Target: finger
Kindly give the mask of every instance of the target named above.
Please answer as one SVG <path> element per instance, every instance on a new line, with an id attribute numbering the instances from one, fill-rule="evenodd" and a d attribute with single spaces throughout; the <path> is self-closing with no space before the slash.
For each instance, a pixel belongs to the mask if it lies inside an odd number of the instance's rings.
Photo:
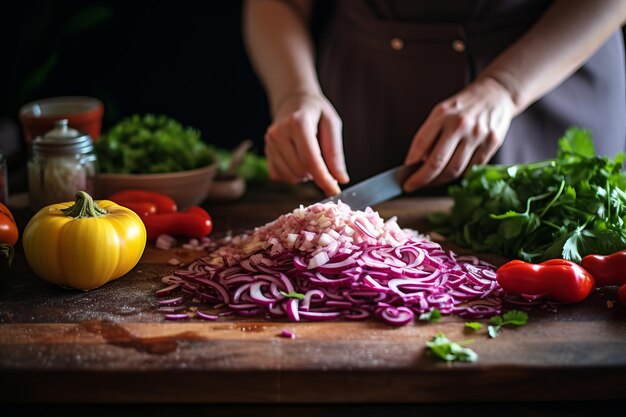
<path id="1" fill-rule="evenodd" d="M 286 171 L 283 163 L 281 163 L 281 157 L 267 145 L 265 147 L 265 154 L 267 159 L 268 165 L 268 174 L 270 178 L 275 181 L 290 182 L 290 175 L 289 171 Z"/>
<path id="2" fill-rule="evenodd" d="M 266 154 L 266 156 L 268 168 L 268 174 L 270 179 L 276 181 L 282 181 L 282 175 L 280 174 L 278 169 L 276 168 L 275 159 L 270 151 L 269 152 L 266 145 L 265 156 Z"/>
<path id="3" fill-rule="evenodd" d="M 280 159 L 284 164 L 286 168 L 293 177 L 299 182 L 303 181 L 308 175 L 299 157 L 297 152 L 295 143 L 291 140 L 287 142 L 282 144 L 276 148 L 276 153 L 280 155 Z"/>
<path id="4" fill-rule="evenodd" d="M 275 166 L 274 162 L 275 156 L 271 147 L 268 143 L 268 139 L 272 125 L 266 131 L 264 138 L 264 154 L 267 160 L 269 178 L 273 180 L 280 180 L 280 176 Z"/>
<path id="5" fill-rule="evenodd" d="M 411 143 L 409 150 L 405 159 L 405 164 L 411 164 L 423 160 L 433 146 L 437 137 L 440 135 L 442 129 L 443 117 L 441 107 L 437 106 L 431 113 L 426 120 L 418 130 Z"/>
<path id="6" fill-rule="evenodd" d="M 319 127 L 320 145 L 322 154 L 330 172 L 340 183 L 344 184 L 349 182 L 349 177 L 346 169 L 341 129 L 341 121 L 332 116 L 327 116 L 323 114 L 320 120 Z"/>
<path id="7" fill-rule="evenodd" d="M 497 138 L 495 133 L 491 132 L 488 135 L 485 141 L 481 145 L 477 147 L 465 170 L 464 175 L 468 173 L 472 166 L 477 165 L 488 163 L 495 154 L 499 146 Z"/>
<path id="8" fill-rule="evenodd" d="M 429 184 L 434 185 L 440 185 L 460 177 L 464 172 L 475 152 L 476 146 L 472 146 L 471 142 L 467 140 L 461 140 L 450 160 L 444 170 Z"/>
<path id="9" fill-rule="evenodd" d="M 439 176 L 432 181 L 430 185 L 440 185 L 451 181 L 463 175 L 471 159 L 480 145 L 484 143 L 489 132 L 486 126 L 483 116 L 479 116 L 479 118 L 469 135 L 464 135 L 461 139 L 449 163 Z"/>
<path id="10" fill-rule="evenodd" d="M 280 176 L 276 179 L 292 183 L 299 183 L 306 174 L 302 168 L 293 168 L 299 166 L 297 160 L 297 156 L 294 145 L 287 131 L 279 125 L 269 128 L 265 138 L 266 146 L 266 152 L 268 159 L 272 161 L 275 175 Z"/>
<path id="11" fill-rule="evenodd" d="M 306 171 L 311 174 L 315 183 L 328 195 L 337 195 L 340 191 L 337 182 L 329 172 L 322 158 L 321 151 L 316 136 L 316 124 L 307 119 L 301 114 L 294 114 L 291 119 L 291 130 L 295 141 L 297 153 L 300 157 Z"/>
<path id="12" fill-rule="evenodd" d="M 277 171 L 281 177 L 282 181 L 287 182 L 291 184 L 297 184 L 303 181 L 304 177 L 296 175 L 292 172 L 288 162 L 287 162 L 281 157 L 274 160 L 275 167 Z"/>
<path id="13" fill-rule="evenodd" d="M 447 165 L 452 157 L 459 142 L 461 134 L 459 130 L 452 128 L 445 128 L 434 148 L 420 169 L 405 181 L 403 188 L 408 192 L 412 192 L 421 187 L 429 183 L 441 173 Z"/>

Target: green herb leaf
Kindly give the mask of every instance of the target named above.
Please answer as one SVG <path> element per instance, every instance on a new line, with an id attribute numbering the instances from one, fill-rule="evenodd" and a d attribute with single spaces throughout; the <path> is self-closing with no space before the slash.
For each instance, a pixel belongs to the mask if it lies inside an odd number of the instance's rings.
<path id="1" fill-rule="evenodd" d="M 434 322 L 440 320 L 442 316 L 441 312 L 438 309 L 434 308 L 427 312 L 425 312 L 420 314 L 419 319 L 419 320 L 426 321 L 430 321 Z"/>
<path id="2" fill-rule="evenodd" d="M 479 356 L 471 349 L 462 346 L 458 343 L 450 341 L 443 333 L 439 333 L 429 341 L 425 343 L 430 352 L 440 359 L 449 362 L 455 361 L 472 362 L 476 362 Z"/>
<path id="3" fill-rule="evenodd" d="M 607 255 L 626 248 L 626 173 L 623 169 L 624 154 L 616 155 L 613 159 L 595 155 L 590 130 L 570 127 L 559 141 L 558 153 L 554 159 L 515 165 L 486 165 L 474 166 L 458 185 L 450 186 L 448 191 L 454 202 L 452 209 L 446 213 L 434 213 L 428 216 L 434 230 L 456 243 L 481 252 L 488 252 L 535 263 L 554 258 L 562 258 L 578 262 L 585 256 L 592 253 Z"/>
<path id="4" fill-rule="evenodd" d="M 467 322 L 463 325 L 467 328 L 469 328 L 473 330 L 478 330 L 482 329 L 482 324 L 478 322 Z"/>
<path id="5" fill-rule="evenodd" d="M 500 316 L 493 316 L 490 320 L 490 322 L 491 324 L 499 326 L 500 325 L 503 323 L 503 318 Z"/>
<path id="6" fill-rule="evenodd" d="M 287 293 L 283 291 L 280 291 L 280 294 L 287 298 L 293 298 L 297 299 L 302 300 L 305 298 L 305 295 L 301 293 L 295 292 L 291 292 Z"/>
<path id="7" fill-rule="evenodd" d="M 516 310 L 510 310 L 503 314 L 503 321 L 501 325 L 509 324 L 517 326 L 521 326 L 527 324 L 528 318 L 527 313 L 522 311 Z"/>
<path id="8" fill-rule="evenodd" d="M 528 316 L 525 312 L 517 310 L 511 310 L 500 316 L 493 316 L 490 320 L 491 325 L 488 326 L 488 333 L 489 337 L 493 338 L 497 337 L 501 328 L 505 325 L 521 326 L 527 324 Z"/>
<path id="9" fill-rule="evenodd" d="M 500 326 L 495 326 L 489 325 L 488 328 L 488 334 L 490 338 L 496 338 L 498 335 Z"/>
<path id="10" fill-rule="evenodd" d="M 581 157 L 590 158 L 595 157 L 595 151 L 590 130 L 586 129 L 569 128 L 566 131 L 564 136 L 559 141 L 559 157 L 563 157 L 567 153 L 575 154 Z"/>

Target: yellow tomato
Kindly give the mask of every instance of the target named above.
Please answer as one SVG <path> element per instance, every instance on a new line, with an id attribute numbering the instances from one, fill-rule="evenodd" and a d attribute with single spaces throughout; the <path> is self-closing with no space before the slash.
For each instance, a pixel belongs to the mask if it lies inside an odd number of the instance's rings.
<path id="1" fill-rule="evenodd" d="M 50 205 L 37 212 L 29 222 L 24 230 L 22 239 L 24 250 L 28 263 L 35 273 L 45 280 L 58 285 L 86 290 L 97 288 L 110 281 L 124 275 L 134 267 L 142 256 L 146 243 L 146 231 L 143 222 L 134 212 L 111 201 L 105 200 L 94 202 L 88 194 L 82 191 L 77 193 L 76 201 Z"/>

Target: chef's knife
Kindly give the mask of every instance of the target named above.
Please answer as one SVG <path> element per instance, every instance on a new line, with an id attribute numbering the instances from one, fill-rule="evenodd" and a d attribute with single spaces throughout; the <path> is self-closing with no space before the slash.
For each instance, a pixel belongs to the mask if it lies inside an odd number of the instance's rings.
<path id="1" fill-rule="evenodd" d="M 424 163 L 422 161 L 408 165 L 401 165 L 383 172 L 360 182 L 344 190 L 340 193 L 334 196 L 322 200 L 321 203 L 340 201 L 347 204 L 354 210 L 361 210 L 365 208 L 388 200 L 402 194 L 402 183 Z"/>

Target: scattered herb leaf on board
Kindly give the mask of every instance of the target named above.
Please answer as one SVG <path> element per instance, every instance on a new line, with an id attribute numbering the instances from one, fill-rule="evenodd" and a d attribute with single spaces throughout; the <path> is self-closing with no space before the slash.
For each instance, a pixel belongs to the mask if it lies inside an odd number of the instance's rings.
<path id="1" fill-rule="evenodd" d="M 419 319 L 419 320 L 424 321 L 430 321 L 435 322 L 440 320 L 442 316 L 441 312 L 438 309 L 434 308 L 426 312 L 420 314 Z"/>
<path id="2" fill-rule="evenodd" d="M 510 325 L 519 327 L 526 324 L 528 320 L 528 316 L 525 312 L 517 310 L 511 310 L 500 316 L 493 316 L 490 321 L 490 325 L 488 327 L 488 333 L 489 337 L 493 338 L 497 337 L 501 328 L 505 325 Z"/>
<path id="3" fill-rule="evenodd" d="M 459 361 L 466 362 L 476 362 L 479 356 L 471 349 L 461 345 L 473 342 L 470 340 L 458 343 L 451 341 L 442 333 L 439 333 L 429 341 L 425 343 L 427 347 L 434 356 L 447 362 Z"/>
<path id="4" fill-rule="evenodd" d="M 468 328 L 474 330 L 478 330 L 482 329 L 482 324 L 478 322 L 466 322 L 464 325 L 465 328 Z"/>

